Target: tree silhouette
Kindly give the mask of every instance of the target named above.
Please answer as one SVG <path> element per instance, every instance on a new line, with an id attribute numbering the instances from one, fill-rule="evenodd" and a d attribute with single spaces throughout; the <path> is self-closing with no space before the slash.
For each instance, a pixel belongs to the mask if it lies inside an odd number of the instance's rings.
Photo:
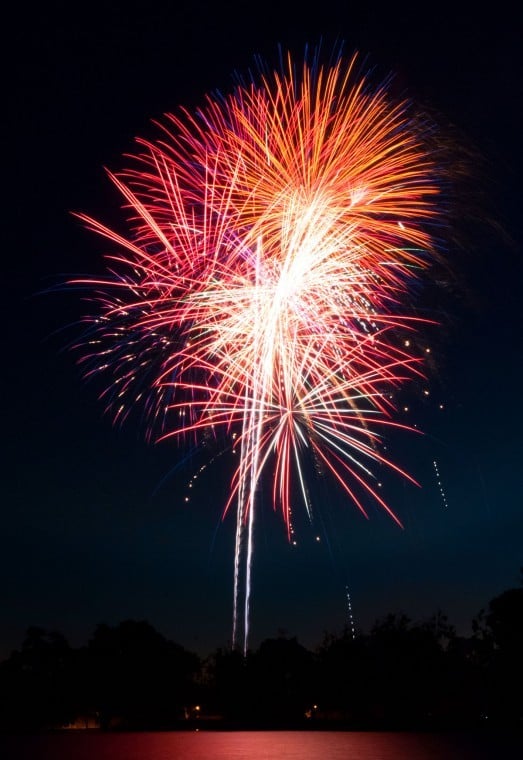
<path id="1" fill-rule="evenodd" d="M 492 695 L 490 709 L 494 717 L 520 719 L 523 715 L 523 695 L 521 689 L 523 678 L 523 588 L 513 588 L 504 592 L 490 601 L 485 618 L 485 628 L 491 644 L 490 678 Z"/>
<path id="2" fill-rule="evenodd" d="M 36 728 L 44 728 L 51 725 L 68 723 L 74 715 L 77 707 L 74 697 L 73 672 L 74 653 L 63 635 L 34 626 L 28 629 L 20 651 L 15 651 L 6 662 L 2 664 L 0 672 L 0 724 Z"/>
<path id="3" fill-rule="evenodd" d="M 195 698 L 195 677 L 200 668 L 199 658 L 182 647 L 167 640 L 147 622 L 128 620 L 113 628 L 103 624 L 98 625 L 84 653 L 84 673 L 89 703 L 98 710 L 103 727 L 118 719 L 120 725 L 138 727 L 160 727 L 182 717 L 185 713 L 186 702 Z"/>
<path id="4" fill-rule="evenodd" d="M 86 646 L 73 650 L 61 634 L 36 627 L 29 628 L 21 647 L 0 665 L 0 729 L 40 729 L 61 727 L 82 716 L 96 715 L 103 728 L 155 729 L 188 726 L 187 720 L 200 716 L 200 723 L 217 719 L 232 727 L 302 727 L 322 724 L 377 728 L 387 727 L 469 726 L 487 718 L 508 725 L 517 725 L 523 714 L 523 646 L 523 587 L 509 589 L 493 598 L 473 622 L 473 633 L 470 637 L 458 636 L 441 611 L 424 621 L 414 622 L 402 613 L 390 614 L 375 623 L 370 632 L 328 634 L 315 652 L 307 650 L 296 639 L 283 635 L 263 641 L 257 650 L 245 656 L 236 651 L 219 649 L 203 663 L 197 656 L 165 638 L 146 621 L 125 620 L 114 627 L 99 624 Z"/>

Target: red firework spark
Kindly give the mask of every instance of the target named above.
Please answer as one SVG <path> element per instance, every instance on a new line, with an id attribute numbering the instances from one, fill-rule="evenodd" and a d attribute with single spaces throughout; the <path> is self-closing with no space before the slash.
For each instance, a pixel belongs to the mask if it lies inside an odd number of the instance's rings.
<path id="1" fill-rule="evenodd" d="M 166 116 L 156 141 L 139 140 L 140 149 L 127 170 L 109 176 L 122 195 L 130 232 L 124 236 L 81 214 L 87 226 L 116 244 L 116 252 L 108 255 L 111 273 L 106 278 L 76 281 L 93 287 L 100 305 L 87 341 L 87 373 L 106 372 L 108 404 L 116 420 L 143 401 L 153 430 L 160 420 L 160 437 L 226 433 L 241 451 L 225 510 L 237 497 L 242 522 L 253 509 L 255 488 L 263 471 L 271 471 L 273 508 L 280 508 L 289 532 L 292 482 L 297 482 L 309 511 L 302 461 L 307 450 L 330 471 L 363 513 L 369 496 L 399 522 L 376 490 L 372 467 L 378 463 L 406 475 L 381 453 L 381 435 L 388 425 L 402 427 L 394 419 L 393 390 L 422 371 L 421 360 L 399 337 L 419 329 L 421 321 L 408 312 L 412 286 L 436 255 L 427 228 L 437 213 L 435 168 L 423 134 L 405 102 L 392 102 L 385 85 L 374 89 L 355 73 L 355 60 L 325 68 L 305 63 L 298 75 L 290 57 L 281 72 L 261 75 L 259 81 L 237 86 L 229 96 L 209 96 L 201 110 Z"/>

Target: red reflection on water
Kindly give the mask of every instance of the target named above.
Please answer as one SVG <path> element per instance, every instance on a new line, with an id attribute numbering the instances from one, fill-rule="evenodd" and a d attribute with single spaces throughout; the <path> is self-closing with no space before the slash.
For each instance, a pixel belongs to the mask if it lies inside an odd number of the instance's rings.
<path id="1" fill-rule="evenodd" d="M 481 760 L 493 757 L 518 757 L 515 745 L 501 746 L 507 739 L 506 735 L 369 732 L 287 731 L 247 732 L 194 731 L 189 732 L 102 733 L 95 731 L 66 731 L 54 734 L 25 736 L 0 736 L 0 756 L 6 760 L 117 760 L 443 760 Z"/>

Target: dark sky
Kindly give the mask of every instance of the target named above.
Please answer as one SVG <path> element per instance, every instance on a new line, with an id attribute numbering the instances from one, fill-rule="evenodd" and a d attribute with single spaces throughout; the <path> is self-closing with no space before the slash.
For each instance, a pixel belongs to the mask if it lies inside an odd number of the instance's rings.
<path id="1" fill-rule="evenodd" d="M 86 641 L 97 622 L 114 624 L 126 618 L 147 619 L 165 635 L 204 654 L 230 641 L 234 519 L 220 520 L 226 493 L 226 457 L 216 458 L 186 504 L 187 483 L 209 455 L 202 451 L 181 464 L 182 452 L 168 444 L 146 446 L 138 423 L 115 430 L 96 399 L 96 390 L 82 382 L 73 355 L 64 348 L 78 334 L 72 326 L 87 308 L 76 292 L 37 295 L 65 279 L 68 273 L 101 272 L 103 245 L 68 214 L 80 210 L 110 222 L 118 219 L 118 200 L 102 169 L 118 169 L 135 136 L 153 134 L 150 120 L 181 105 L 198 106 L 207 91 L 231 89 L 233 72 L 249 69 L 255 54 L 273 58 L 279 43 L 300 56 L 306 44 L 345 42 L 347 53 L 358 50 L 384 75 L 394 72 L 401 88 L 440 117 L 443 125 L 476 153 L 475 175 L 455 207 L 446 255 L 456 271 L 454 285 L 438 293 L 435 306 L 445 327 L 432 333 L 435 360 L 429 403 L 413 398 L 410 422 L 425 430 L 425 436 L 391 441 L 395 459 L 417 477 L 422 488 L 392 483 L 386 498 L 406 524 L 403 531 L 377 511 L 368 522 L 325 479 L 313 486 L 316 525 L 298 519 L 298 546 L 288 546 L 281 519 L 262 507 L 257 521 L 251 644 L 284 630 L 309 647 L 319 643 L 324 631 L 339 631 L 347 619 L 345 585 L 350 588 L 356 624 L 365 630 L 380 614 L 402 610 L 417 620 L 441 608 L 461 631 L 468 632 L 470 620 L 494 595 L 516 584 L 523 564 L 522 412 L 520 382 L 522 365 L 520 176 L 521 19 L 498 4 L 450 16 L 432 4 L 413 14 L 390 2 L 384 10 L 371 3 L 318 2 L 314 6 L 283 1 L 272 3 L 114 3 L 102 11 L 93 4 L 17 8 L 4 28 L 6 123 L 8 134 L 3 153 L 5 302 L 4 320 L 2 530 L 0 534 L 0 658 L 19 645 L 29 624 L 61 630 L 75 646 Z M 446 503 L 437 482 L 433 461 L 438 462 Z"/>

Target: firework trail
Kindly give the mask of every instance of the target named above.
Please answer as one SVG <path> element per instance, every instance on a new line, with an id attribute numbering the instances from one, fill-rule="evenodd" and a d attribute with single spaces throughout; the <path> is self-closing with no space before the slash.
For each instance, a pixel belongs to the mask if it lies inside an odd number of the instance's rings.
<path id="1" fill-rule="evenodd" d="M 442 503 L 445 509 L 449 508 L 448 507 L 448 503 L 445 490 L 443 486 L 438 464 L 436 460 L 433 460 L 433 465 L 435 473 L 437 483 Z"/>
<path id="2" fill-rule="evenodd" d="M 350 626 L 351 634 L 352 639 L 355 640 L 356 636 L 355 626 L 353 612 L 352 607 L 352 603 L 349 588 L 346 584 L 345 589 L 347 607 L 347 611 L 348 625 Z"/>
<path id="3" fill-rule="evenodd" d="M 129 230 L 123 235 L 82 214 L 85 224 L 111 242 L 108 276 L 74 281 L 93 290 L 98 306 L 82 348 L 86 375 L 105 374 L 105 401 L 115 420 L 121 420 L 140 403 L 157 438 L 179 438 L 197 445 L 204 437 L 228 436 L 239 450 L 239 463 L 233 475 L 224 514 L 236 505 L 233 646 L 242 638 L 247 650 L 255 510 L 261 477 L 269 473 L 274 509 L 280 509 L 290 538 L 292 498 L 299 494 L 310 514 L 304 471 L 311 462 L 333 476 L 364 515 L 368 503 L 377 502 L 396 522 L 400 522 L 375 488 L 372 467 L 383 466 L 409 477 L 382 453 L 381 439 L 388 426 L 402 427 L 394 421 L 394 390 L 406 380 L 423 374 L 422 359 L 404 338 L 421 327 L 410 308 L 412 286 L 435 257 L 428 228 L 437 213 L 435 170 L 420 121 L 413 117 L 408 103 L 391 101 L 385 85 L 373 88 L 356 71 L 355 59 L 326 67 L 305 61 L 299 71 L 289 56 L 279 71 L 260 73 L 258 81 L 241 82 L 228 96 L 208 96 L 200 110 L 165 116 L 155 141 L 138 140 L 139 149 L 125 170 L 109 176 L 122 195 Z"/>

